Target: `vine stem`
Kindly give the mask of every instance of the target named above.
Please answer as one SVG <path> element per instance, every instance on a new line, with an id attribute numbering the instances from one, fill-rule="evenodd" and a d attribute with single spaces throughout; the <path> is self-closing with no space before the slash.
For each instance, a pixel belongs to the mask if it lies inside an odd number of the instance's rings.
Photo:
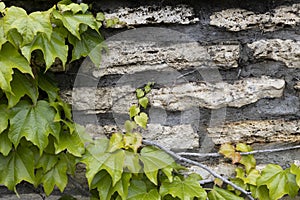
<path id="1" fill-rule="evenodd" d="M 276 152 L 285 151 L 296 149 L 300 149 L 300 145 L 296 145 L 296 146 L 285 147 L 272 149 L 256 150 L 248 152 L 240 152 L 240 155 L 250 155 L 262 153 L 272 153 Z M 219 153 L 196 153 L 184 152 L 180 152 L 176 154 L 182 156 L 188 156 L 205 157 L 222 157 L 223 155 Z"/>
<path id="2" fill-rule="evenodd" d="M 218 174 L 212 170 L 207 166 L 198 162 L 185 158 L 164 147 L 152 141 L 144 140 L 143 139 L 143 143 L 146 145 L 155 146 L 159 148 L 167 153 L 175 159 L 184 162 L 194 165 L 198 166 L 203 169 L 205 170 L 215 177 L 220 179 L 224 182 L 231 186 L 235 189 L 238 190 L 247 196 L 250 200 L 254 200 L 255 199 L 251 196 L 251 192 L 249 192 L 238 186 L 227 179 Z"/>

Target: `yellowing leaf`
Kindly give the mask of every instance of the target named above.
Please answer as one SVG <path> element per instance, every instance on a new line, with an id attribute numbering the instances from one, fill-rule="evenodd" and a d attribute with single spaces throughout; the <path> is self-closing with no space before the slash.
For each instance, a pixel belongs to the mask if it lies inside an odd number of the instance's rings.
<path id="1" fill-rule="evenodd" d="M 5 185 L 8 189 L 13 190 L 15 190 L 16 185 L 23 181 L 23 180 L 33 184 L 35 180 L 34 171 L 34 157 L 32 151 L 28 148 L 19 147 L 16 151 L 11 151 L 8 156 L 2 156 L 0 153 L 0 183 Z"/>
<path id="2" fill-rule="evenodd" d="M 5 9 L 5 5 L 4 2 L 0 2 L 0 11 L 4 10 Z"/>
<path id="3" fill-rule="evenodd" d="M 10 30 L 13 29 L 17 29 L 20 34 L 22 35 L 23 39 L 23 45 L 30 43 L 33 39 L 37 33 L 43 33 L 47 35 L 48 39 L 50 39 L 52 32 L 52 26 L 50 20 L 50 14 L 51 10 L 44 12 L 34 12 L 29 15 L 28 16 L 26 12 L 24 9 L 17 7 L 11 6 L 13 7 L 8 8 L 3 19 L 4 19 L 4 30 L 6 33 Z"/>
<path id="4" fill-rule="evenodd" d="M 295 175 L 290 173 L 289 169 L 283 170 L 279 165 L 269 164 L 263 169 L 261 176 L 261 177 L 258 178 L 257 182 L 257 186 L 265 185 L 268 187 L 269 191 L 270 198 L 274 200 L 279 199 L 286 194 L 290 195 L 292 197 L 296 196 L 299 189 L 298 185 L 297 187 L 296 179 Z"/>
<path id="5" fill-rule="evenodd" d="M 228 191 L 215 186 L 212 191 L 208 193 L 208 196 L 209 200 L 243 200 L 243 198 L 238 196 L 233 193 Z"/>
<path id="6" fill-rule="evenodd" d="M 30 76 L 26 76 L 26 74 L 21 74 L 20 72 L 16 71 L 15 72 L 14 76 L 13 74 L 13 79 L 11 83 L 12 93 L 6 92 L 6 96 L 8 100 L 8 107 L 10 108 L 14 106 L 19 102 L 22 97 L 26 95 L 31 98 L 32 101 L 34 105 L 37 103 L 38 95 L 39 95 L 36 81 L 31 77 Z"/>
<path id="7" fill-rule="evenodd" d="M 240 160 L 239 163 L 243 164 L 245 167 L 247 173 L 248 173 L 253 169 L 255 169 L 256 165 L 256 160 L 253 155 L 243 155 Z"/>
<path id="8" fill-rule="evenodd" d="M 29 102 L 25 101 L 20 101 L 15 107 L 11 109 L 10 122 L 10 126 L 8 136 L 15 146 L 18 146 L 21 138 L 24 137 L 29 141 L 30 141 L 39 148 L 41 153 L 48 145 L 48 135 L 51 134 L 57 137 L 60 131 L 60 124 L 53 122 L 54 120 L 55 113 L 54 109 L 50 107 L 49 103 L 45 101 L 38 101 L 36 106 L 32 106 Z"/>
<path id="9" fill-rule="evenodd" d="M 7 105 L 2 104 L 1 106 L 0 104 L 0 114 L 1 112 L 0 117 L 0 135 L 8 126 L 9 114 L 8 112 Z"/>
<path id="10" fill-rule="evenodd" d="M 140 114 L 134 117 L 134 121 L 140 126 L 145 129 L 146 129 L 148 121 L 148 117 L 146 113 L 142 112 Z"/>
<path id="11" fill-rule="evenodd" d="M 161 150 L 154 147 L 149 146 L 145 146 L 141 151 L 140 160 L 143 162 L 144 166 L 144 172 L 148 178 L 151 182 L 157 185 L 157 176 L 158 170 L 171 165 L 174 161 L 168 154 Z"/>
<path id="12" fill-rule="evenodd" d="M 236 152 L 234 146 L 233 146 L 229 144 L 225 144 L 221 145 L 221 147 L 219 151 L 219 153 L 223 154 L 226 158 L 230 158 L 231 159 L 233 164 L 237 163 L 241 160 L 241 156 L 240 153 Z"/>
<path id="13" fill-rule="evenodd" d="M 236 150 L 242 152 L 248 152 L 252 151 L 251 145 L 250 147 L 249 145 L 242 143 L 238 143 L 236 146 Z"/>
<path id="14" fill-rule="evenodd" d="M 138 149 L 142 144 L 142 137 L 140 133 L 126 133 L 124 136 L 123 141 L 124 139 L 124 148 L 127 149 L 132 149 L 136 154 Z"/>
<path id="15" fill-rule="evenodd" d="M 7 92 L 11 92 L 11 88 L 10 83 L 12 80 L 13 68 L 17 69 L 23 73 L 27 73 L 33 76 L 32 70 L 28 62 L 24 57 L 20 55 L 16 49 L 11 45 L 11 44 L 7 43 L 6 44 L 2 46 L 2 48 L 0 52 L 0 88 L 5 91 Z"/>
<path id="16" fill-rule="evenodd" d="M 178 197 L 180 199 L 188 200 L 192 200 L 196 197 L 200 198 L 201 199 L 206 199 L 207 195 L 205 191 L 200 185 L 198 181 L 200 180 L 191 179 L 187 178 L 188 179 L 182 180 L 176 176 L 173 181 L 173 182 L 166 181 L 162 182 L 162 184 L 160 188 L 160 193 L 162 197 L 163 197 L 169 194 L 170 195 L 174 198 Z"/>
<path id="17" fill-rule="evenodd" d="M 35 50 L 41 50 L 43 53 L 44 58 L 46 65 L 46 69 L 49 69 L 54 62 L 56 58 L 59 58 L 62 62 L 62 63 L 64 67 L 67 60 L 68 52 L 68 47 L 65 43 L 65 38 L 56 31 L 53 31 L 53 32 L 50 39 L 48 39 L 46 34 L 44 33 L 40 33 L 34 37 L 34 39 L 28 44 L 21 48 L 22 53 L 26 58 L 29 62 L 31 58 L 31 53 Z"/>

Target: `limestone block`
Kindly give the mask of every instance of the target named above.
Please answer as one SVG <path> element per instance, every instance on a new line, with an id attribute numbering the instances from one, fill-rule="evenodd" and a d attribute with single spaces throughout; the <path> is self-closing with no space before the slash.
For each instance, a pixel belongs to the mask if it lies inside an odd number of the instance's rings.
<path id="1" fill-rule="evenodd" d="M 161 7 L 157 6 L 142 6 L 135 8 L 130 8 L 126 7 L 124 8 L 120 8 L 114 11 L 109 13 L 105 13 L 106 19 L 110 19 L 117 18 L 122 22 L 126 24 L 119 24 L 114 28 L 120 28 L 126 26 L 130 26 L 148 24 L 157 24 L 161 23 L 174 24 L 190 24 L 198 22 L 199 20 L 195 15 L 192 8 L 185 5 L 178 5 L 174 7 L 168 6 Z"/>
<path id="2" fill-rule="evenodd" d="M 190 68 L 204 67 L 213 68 L 211 67 L 228 68 L 234 68 L 238 67 L 238 62 L 240 54 L 240 49 L 239 45 L 220 45 L 202 46 L 196 42 L 169 42 L 169 43 L 153 41 L 108 41 L 107 44 L 109 51 L 107 54 L 103 55 L 101 65 L 99 69 L 93 68 L 93 75 L 96 77 L 112 74 L 130 74 L 141 71 L 150 70 L 162 71 L 168 68 L 179 70 Z"/>
<path id="3" fill-rule="evenodd" d="M 199 147 L 199 137 L 196 131 L 195 132 L 190 124 L 184 124 L 172 126 L 165 126 L 158 124 L 147 124 L 147 130 L 142 130 L 142 134 L 143 138 L 154 141 L 162 145 L 167 148 L 172 149 L 191 149 Z M 118 132 L 122 132 L 122 129 L 115 125 L 104 125 L 104 126 L 92 124 L 88 124 L 84 127 L 86 127 L 87 132 L 91 134 L 93 138 L 100 138 Z"/>
<path id="4" fill-rule="evenodd" d="M 247 45 L 252 51 L 253 49 L 253 56 L 258 59 L 272 59 L 277 61 L 281 61 L 286 64 L 287 67 L 292 68 L 300 68 L 300 41 L 285 40 L 277 39 L 270 39 L 268 40 L 260 40 Z"/>
<path id="5" fill-rule="evenodd" d="M 210 25 L 221 27 L 225 27 L 228 31 L 238 31 L 250 29 L 255 28 L 259 28 L 265 31 L 273 31 L 288 25 L 289 26 L 297 26 L 300 21 L 300 4 L 294 4 L 290 6 L 282 6 L 275 9 L 273 11 L 261 14 L 257 14 L 253 12 L 242 9 L 234 9 L 236 8 L 231 9 L 223 10 L 219 12 L 215 12 L 214 14 L 210 16 L 211 22 L 210 20 Z"/>
<path id="6" fill-rule="evenodd" d="M 212 109 L 218 109 L 224 107 L 241 107 L 255 102 L 263 98 L 270 98 L 281 97 L 285 85 L 285 81 L 281 79 L 272 79 L 265 76 L 258 78 L 248 78 L 236 81 L 232 84 L 221 82 L 214 83 L 202 82 L 185 83 L 153 90 L 147 95 L 151 106 L 173 111 L 181 111 L 191 109 L 197 106 Z M 130 86 L 121 86 L 119 87 L 113 87 L 93 88 L 83 87 L 74 89 L 73 96 L 71 91 L 63 91 L 62 94 L 63 99 L 72 104 L 74 110 L 84 110 L 91 114 L 94 113 L 104 113 L 111 110 L 115 113 L 127 113 L 131 105 L 137 102 L 135 95 L 135 88 L 131 88 Z"/>
<path id="7" fill-rule="evenodd" d="M 158 90 L 153 90 L 149 96 L 151 104 L 156 107 L 162 107 L 171 110 L 184 110 L 196 105 L 203 108 L 216 109 L 229 106 L 230 107 L 241 107 L 245 105 L 253 103 L 262 98 L 273 98 L 282 96 L 283 90 L 285 84 L 284 80 L 278 79 L 272 79 L 264 76 L 260 78 L 250 78 L 237 81 L 232 84 L 224 82 L 219 82 L 215 84 L 204 82 L 183 84 L 172 87 L 162 88 Z"/>
<path id="8" fill-rule="evenodd" d="M 234 143 L 242 142 L 250 144 L 253 143 L 285 142 L 295 142 L 299 141 L 300 137 L 300 121 L 298 120 L 291 121 L 279 120 L 263 120 L 259 121 L 246 121 L 226 123 L 225 125 L 217 127 L 211 127 L 207 129 L 210 137 L 211 137 L 215 144 Z"/>

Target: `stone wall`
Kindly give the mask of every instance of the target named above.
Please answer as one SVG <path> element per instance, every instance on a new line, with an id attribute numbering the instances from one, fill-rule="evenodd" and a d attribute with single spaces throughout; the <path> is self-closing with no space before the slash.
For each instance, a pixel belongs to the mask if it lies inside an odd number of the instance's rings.
<path id="1" fill-rule="evenodd" d="M 94 137 L 101 137 L 123 129 L 122 124 L 127 118 L 128 109 L 135 101 L 134 90 L 151 80 L 157 83 L 149 95 L 151 108 L 148 110 L 150 118 L 149 129 L 143 133 L 145 138 L 154 140 L 172 149 L 181 151 L 208 152 L 213 151 L 219 144 L 245 142 L 257 148 L 269 148 L 298 143 L 300 131 L 299 127 L 300 107 L 299 95 L 300 75 L 300 3 L 296 1 L 263 1 L 252 1 L 247 3 L 240 1 L 217 2 L 179 1 L 152 1 L 145 3 L 133 1 L 124 2 L 110 1 L 110 3 L 94 4 L 95 9 L 103 10 L 108 18 L 117 17 L 124 22 L 112 29 L 104 30 L 108 45 L 109 53 L 102 55 L 103 61 L 99 69 L 95 68 L 89 60 L 84 60 L 76 75 L 76 69 L 71 69 L 66 73 L 58 75 L 61 81 L 62 95 L 66 100 L 72 103 L 76 119 L 87 127 Z M 269 155 L 270 159 L 261 161 L 262 163 L 283 161 L 282 164 L 287 164 L 300 157 L 289 158 L 285 156 L 291 152 L 277 154 Z"/>
<path id="2" fill-rule="evenodd" d="M 107 0 L 93 3 L 93 10 L 103 10 L 109 18 L 118 17 L 123 23 L 113 28 L 103 30 L 108 46 L 109 52 L 102 55 L 102 65 L 98 69 L 87 59 L 77 66 L 71 68 L 66 72 L 56 73 L 61 89 L 61 96 L 73 105 L 75 121 L 85 125 L 87 129 L 95 138 L 107 136 L 116 131 L 122 131 L 122 124 L 128 117 L 128 108 L 136 101 L 134 92 L 137 87 L 141 87 L 149 81 L 154 81 L 156 85 L 149 95 L 151 108 L 147 110 L 150 117 L 150 123 L 143 136 L 176 151 L 214 152 L 220 144 L 244 142 L 250 144 L 256 149 L 274 148 L 298 144 L 300 137 L 300 2 L 296 0 L 261 1 L 257 0 L 252 1 L 234 0 L 222 1 L 170 0 L 160 1 L 126 1 Z M 300 159 L 300 150 L 256 155 L 259 164 L 276 163 L 285 166 Z M 230 174 L 233 167 L 222 160 L 201 160 L 223 174 Z M 199 171 L 197 167 L 192 167 L 194 171 Z"/>

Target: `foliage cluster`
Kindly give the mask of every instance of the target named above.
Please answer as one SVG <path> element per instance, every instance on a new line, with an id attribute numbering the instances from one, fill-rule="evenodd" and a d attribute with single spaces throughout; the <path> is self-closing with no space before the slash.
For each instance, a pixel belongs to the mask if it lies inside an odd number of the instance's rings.
<path id="1" fill-rule="evenodd" d="M 135 200 L 182 199 L 187 200 L 192 199 L 231 200 L 244 198 L 241 193 L 226 185 L 222 185 L 222 181 L 216 180 L 213 188 L 203 188 L 199 183 L 201 177 L 197 174 L 184 174 L 185 168 L 175 162 L 173 158 L 164 151 L 156 147 L 143 145 L 142 135 L 138 132 L 147 127 L 148 117 L 145 111 L 149 101 L 145 94 L 150 92 L 153 83 L 149 83 L 145 87 L 135 90 L 138 102 L 129 109 L 130 120 L 126 121 L 124 125 L 126 131 L 122 133 L 115 133 L 108 139 L 92 140 L 83 128 L 73 122 L 71 110 L 67 104 L 60 99 L 55 82 L 50 75 L 49 69 L 53 67 L 53 63 L 59 63 L 64 67 L 69 63 L 82 57 L 89 56 L 95 64 L 99 66 L 103 39 L 98 31 L 104 22 L 111 27 L 118 20 L 106 20 L 102 13 L 95 14 L 89 13 L 87 4 L 76 4 L 69 1 L 63 1 L 46 11 L 27 14 L 22 8 L 12 6 L 7 8 L 4 3 L 0 2 L 0 130 L 0 184 L 5 185 L 8 189 L 16 191 L 16 186 L 23 181 L 30 183 L 35 186 L 42 185 L 46 195 L 50 195 L 56 185 L 63 192 L 68 182 L 68 175 L 73 174 L 77 163 L 82 162 L 86 167 L 86 175 L 93 199 L 126 199 Z M 251 192 L 256 199 L 278 199 L 286 194 L 293 197 L 297 194 L 300 184 L 300 168 L 295 165 L 288 169 L 283 169 L 277 165 L 270 164 L 261 172 L 255 168 L 256 164 L 253 155 L 241 156 L 239 152 L 251 151 L 251 147 L 241 144 L 234 146 L 227 144 L 221 147 L 220 152 L 226 157 L 231 159 L 237 165 L 235 178 L 230 181 Z"/>

